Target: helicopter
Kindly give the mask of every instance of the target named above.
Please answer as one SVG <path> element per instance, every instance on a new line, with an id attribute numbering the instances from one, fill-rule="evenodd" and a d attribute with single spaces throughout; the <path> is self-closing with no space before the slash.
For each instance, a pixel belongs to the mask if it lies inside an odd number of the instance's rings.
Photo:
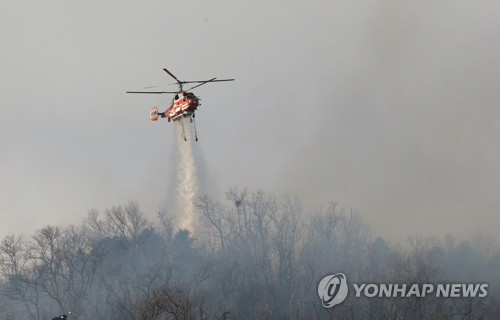
<path id="1" fill-rule="evenodd" d="M 184 140 L 187 141 L 184 126 L 184 118 L 189 117 L 190 122 L 194 124 L 195 134 L 195 141 L 199 141 L 196 130 L 195 112 L 200 105 L 200 98 L 197 97 L 190 91 L 203 85 L 209 83 L 230 81 L 234 81 L 236 79 L 222 79 L 212 78 L 208 80 L 192 81 L 180 81 L 175 75 L 165 68 L 162 69 L 175 80 L 178 87 L 178 91 L 128 91 L 125 93 L 140 94 L 173 94 L 175 95 L 171 102 L 170 106 L 163 112 L 158 112 L 158 108 L 155 106 L 150 109 L 150 118 L 152 121 L 156 121 L 160 118 L 167 118 L 168 122 L 173 121 L 180 120 L 182 124 L 183 136 Z M 198 84 L 185 90 L 183 88 L 185 84 Z"/>

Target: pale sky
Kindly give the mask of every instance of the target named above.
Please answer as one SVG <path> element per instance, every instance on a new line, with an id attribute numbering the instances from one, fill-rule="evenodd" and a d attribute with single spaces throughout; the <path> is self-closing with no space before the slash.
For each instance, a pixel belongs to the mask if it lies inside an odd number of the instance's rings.
<path id="1" fill-rule="evenodd" d="M 224 200 L 223 191 L 231 187 L 261 188 L 276 195 L 298 195 L 308 206 L 326 206 L 330 200 L 358 212 L 377 233 L 396 238 L 417 233 L 439 236 L 447 232 L 459 236 L 481 231 L 496 234 L 500 224 L 500 7 L 496 1 L 372 1 L 50 1 L 3 1 L 0 5 L 0 218 L 0 234 L 30 232 L 45 225 L 79 223 L 92 207 L 100 210 L 134 200 L 150 215 L 166 204 L 175 166 L 173 126 L 165 121 L 149 122 L 149 107 L 167 108 L 171 95 L 131 95 L 124 92 L 173 82 L 161 69 L 166 67 L 182 80 L 236 78 L 236 82 L 208 84 L 194 91 L 203 100 L 196 117 L 200 140 L 195 146 L 202 160 L 199 167 L 204 192 Z"/>

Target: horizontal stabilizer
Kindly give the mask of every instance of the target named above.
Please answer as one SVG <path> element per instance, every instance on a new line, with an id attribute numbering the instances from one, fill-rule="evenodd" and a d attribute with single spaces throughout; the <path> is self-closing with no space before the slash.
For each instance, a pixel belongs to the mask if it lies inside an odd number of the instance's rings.
<path id="1" fill-rule="evenodd" d="M 158 109 L 155 105 L 150 111 L 150 119 L 153 121 L 157 121 L 159 117 Z"/>

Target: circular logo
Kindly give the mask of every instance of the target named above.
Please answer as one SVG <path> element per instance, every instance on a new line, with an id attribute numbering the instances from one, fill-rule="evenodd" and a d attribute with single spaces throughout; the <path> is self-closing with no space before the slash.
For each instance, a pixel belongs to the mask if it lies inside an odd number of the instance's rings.
<path id="1" fill-rule="evenodd" d="M 347 280 L 346 276 L 342 273 L 338 273 L 334 275 L 329 275 L 325 277 L 319 282 L 318 289 L 318 294 L 322 302 L 322 305 L 326 308 L 330 308 L 341 303 L 346 299 L 348 292 Z"/>

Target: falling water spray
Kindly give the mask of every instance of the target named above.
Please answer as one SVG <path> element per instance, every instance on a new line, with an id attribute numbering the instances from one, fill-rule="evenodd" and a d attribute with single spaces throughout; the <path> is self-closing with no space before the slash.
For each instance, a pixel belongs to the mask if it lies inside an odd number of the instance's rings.
<path id="1" fill-rule="evenodd" d="M 192 232 L 194 232 L 195 218 L 195 208 L 194 203 L 199 187 L 196 168 L 196 164 L 193 152 L 193 146 L 194 140 L 189 126 L 184 126 L 185 130 L 185 137 L 188 141 L 185 141 L 183 133 L 183 125 L 181 121 L 185 121 L 182 119 L 179 121 L 175 121 L 176 131 L 176 142 L 178 150 L 179 158 L 177 170 L 177 188 L 176 192 L 177 206 L 179 209 L 178 223 L 180 228 L 184 228 L 188 229 Z"/>

